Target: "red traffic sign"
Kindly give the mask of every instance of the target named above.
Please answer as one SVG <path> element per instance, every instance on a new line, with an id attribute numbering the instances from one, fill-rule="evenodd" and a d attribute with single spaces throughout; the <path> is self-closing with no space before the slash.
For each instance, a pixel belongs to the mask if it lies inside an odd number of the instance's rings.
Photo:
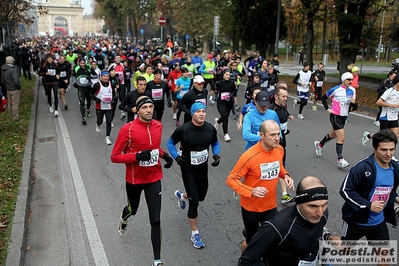
<path id="1" fill-rule="evenodd" d="M 158 20 L 159 24 L 162 26 L 166 24 L 166 18 L 164 17 L 160 17 Z"/>

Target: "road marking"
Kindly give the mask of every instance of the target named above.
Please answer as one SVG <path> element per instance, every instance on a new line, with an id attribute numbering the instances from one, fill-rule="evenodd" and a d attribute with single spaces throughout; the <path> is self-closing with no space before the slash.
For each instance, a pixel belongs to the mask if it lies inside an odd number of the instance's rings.
<path id="1" fill-rule="evenodd" d="M 91 208 L 89 203 L 80 172 L 78 166 L 72 145 L 66 125 L 62 115 L 61 111 L 59 111 L 58 121 L 61 129 L 62 137 L 65 147 L 73 181 L 75 188 L 81 212 L 89 242 L 95 263 L 95 265 L 104 266 L 109 265 L 104 248 L 100 238 Z"/>

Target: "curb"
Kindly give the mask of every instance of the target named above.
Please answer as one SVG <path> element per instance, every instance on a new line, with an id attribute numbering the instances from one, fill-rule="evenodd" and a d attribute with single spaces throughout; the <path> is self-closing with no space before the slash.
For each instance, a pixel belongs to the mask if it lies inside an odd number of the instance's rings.
<path id="1" fill-rule="evenodd" d="M 31 189 L 30 177 L 33 176 L 33 172 L 34 138 L 36 134 L 36 125 L 37 127 L 36 119 L 38 104 L 39 82 L 40 78 L 36 75 L 36 81 L 34 89 L 35 91 L 33 103 L 31 109 L 31 121 L 25 148 L 23 161 L 21 178 L 14 217 L 13 218 L 11 234 L 8 246 L 8 252 L 6 262 L 6 266 L 24 265 L 24 263 L 26 240 L 26 221 L 28 220 L 29 200 L 29 196 Z"/>

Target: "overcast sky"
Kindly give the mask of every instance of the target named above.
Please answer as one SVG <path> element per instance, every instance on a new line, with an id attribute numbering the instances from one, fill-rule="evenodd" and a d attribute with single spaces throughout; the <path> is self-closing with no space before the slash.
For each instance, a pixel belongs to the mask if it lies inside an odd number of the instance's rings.
<path id="1" fill-rule="evenodd" d="M 82 7 L 84 7 L 83 15 L 84 14 L 92 14 L 92 9 L 91 4 L 92 6 L 92 0 L 82 0 Z"/>

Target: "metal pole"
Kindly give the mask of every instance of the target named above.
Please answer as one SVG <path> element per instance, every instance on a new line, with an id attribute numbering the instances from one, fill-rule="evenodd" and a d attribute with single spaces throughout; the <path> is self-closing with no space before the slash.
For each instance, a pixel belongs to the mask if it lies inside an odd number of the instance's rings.
<path id="1" fill-rule="evenodd" d="M 279 36 L 280 31 L 280 27 L 281 11 L 281 0 L 276 1 L 278 2 L 277 5 L 278 5 L 277 10 L 277 21 L 276 34 L 276 38 L 275 51 L 273 52 L 278 53 Z"/>
<path id="2" fill-rule="evenodd" d="M 160 38 L 162 44 L 163 40 L 163 26 L 161 26 L 161 40 Z"/>
<path id="3" fill-rule="evenodd" d="M 382 37 L 384 24 L 385 10 L 386 4 L 386 0 L 384 0 L 384 8 L 382 16 L 381 30 L 380 35 L 378 50 L 378 59 L 377 61 L 379 64 L 380 60 L 380 55 L 382 43 Z"/>

